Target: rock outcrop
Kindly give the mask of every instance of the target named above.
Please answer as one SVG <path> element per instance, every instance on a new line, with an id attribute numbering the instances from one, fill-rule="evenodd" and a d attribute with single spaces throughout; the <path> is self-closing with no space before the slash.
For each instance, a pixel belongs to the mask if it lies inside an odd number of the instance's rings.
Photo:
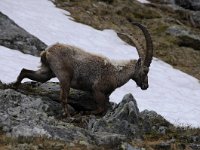
<path id="1" fill-rule="evenodd" d="M 200 36 L 198 35 L 196 35 L 193 33 L 188 29 L 182 28 L 184 27 L 179 26 L 175 25 L 177 26 L 172 26 L 167 29 L 166 33 L 167 33 L 178 38 L 178 44 L 181 46 L 190 47 L 194 49 L 195 50 L 200 50 Z"/>
<path id="2" fill-rule="evenodd" d="M 196 11 L 200 11 L 200 1 L 198 0 L 173 0 L 176 2 L 174 3 L 186 9 L 195 10 Z"/>
<path id="3" fill-rule="evenodd" d="M 10 19 L 5 15 L 0 12 L 0 45 L 13 49 L 19 50 L 24 53 L 33 55 L 38 56 L 39 56 L 40 52 L 46 48 L 46 44 L 45 44 L 41 41 L 26 31 L 20 27 L 13 21 Z"/>
<path id="4" fill-rule="evenodd" d="M 42 136 L 53 139 L 61 140 L 68 143 L 81 141 L 88 144 L 99 145 L 106 145 L 110 147 L 120 147 L 123 142 L 123 144 L 135 139 L 141 139 L 143 134 L 148 130 L 148 132 L 152 130 L 150 126 L 152 125 L 149 120 L 153 119 L 163 121 L 162 126 L 154 122 L 157 127 L 156 132 L 160 132 L 161 128 L 167 128 L 172 125 L 163 118 L 154 112 L 147 111 L 143 112 L 139 112 L 136 101 L 132 95 L 130 94 L 125 95 L 122 101 L 118 104 L 111 103 L 108 111 L 104 117 L 91 115 L 85 116 L 78 114 L 69 118 L 62 118 L 62 113 L 63 113 L 61 104 L 57 100 L 60 95 L 54 94 L 56 95 L 51 94 L 53 88 L 57 94 L 57 83 L 36 84 L 26 83 L 17 91 L 9 88 L 9 86 L 3 85 L 0 86 L 0 127 L 8 136 L 17 137 L 33 137 Z M 80 108 L 88 111 L 88 106 L 83 105 L 83 103 L 89 104 L 92 98 L 87 102 L 87 100 L 89 93 L 82 92 L 82 98 L 79 97 L 80 91 L 73 91 L 70 96 L 70 104 L 73 104 L 74 111 L 80 111 Z M 94 109 L 91 105 L 89 109 Z M 82 103 L 82 107 L 78 107 L 81 105 Z M 143 126 L 144 122 L 146 126 Z"/>

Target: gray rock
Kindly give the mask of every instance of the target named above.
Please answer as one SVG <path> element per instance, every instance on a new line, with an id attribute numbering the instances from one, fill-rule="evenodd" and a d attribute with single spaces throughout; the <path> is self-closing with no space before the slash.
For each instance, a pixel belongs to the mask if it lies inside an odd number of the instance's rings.
<path id="1" fill-rule="evenodd" d="M 192 150 L 199 150 L 200 148 L 200 144 L 192 144 L 191 143 L 190 148 L 192 148 Z"/>
<path id="2" fill-rule="evenodd" d="M 146 150 L 141 148 L 136 148 L 131 145 L 128 143 L 124 143 L 121 145 L 121 149 L 124 150 Z"/>
<path id="3" fill-rule="evenodd" d="M 193 33 L 191 31 L 180 26 L 172 26 L 168 28 L 166 32 L 169 34 L 174 36 L 178 38 L 178 42 L 180 46 L 190 47 L 196 50 L 200 50 L 200 36 Z"/>
<path id="4" fill-rule="evenodd" d="M 3 130 L 9 135 L 17 137 L 22 136 L 43 136 L 50 137 L 54 139 L 58 139 L 63 140 L 68 142 L 76 140 L 88 140 L 88 136 L 92 136 L 92 134 L 85 130 L 74 126 L 65 122 L 60 121 L 54 118 L 58 115 L 55 113 L 50 113 L 55 116 L 49 116 L 49 112 L 50 111 L 54 111 L 55 108 L 57 108 L 56 110 L 61 113 L 62 108 L 59 103 L 49 100 L 47 102 L 47 99 L 43 100 L 40 98 L 36 98 L 24 95 L 11 89 L 5 90 L 0 90 L 0 102 L 1 104 L 0 108 L 1 114 L 0 121 L 0 125 L 7 128 Z"/>
<path id="5" fill-rule="evenodd" d="M 144 133 L 152 133 L 152 132 L 160 134 L 166 134 L 168 128 L 172 127 L 174 126 L 170 123 L 160 115 L 158 114 L 154 111 L 151 111 L 145 110 L 141 112 L 140 115 L 142 122 L 141 121 L 142 127 L 142 129 Z"/>
<path id="6" fill-rule="evenodd" d="M 48 46 L 41 41 L 26 31 L 20 27 L 13 21 L 10 19 L 5 15 L 0 12 L 0 45 L 13 49 L 15 49 L 19 50 L 24 53 L 29 54 L 36 55 L 34 56 L 39 56 L 40 52 L 46 48 Z"/>
<path id="7" fill-rule="evenodd" d="M 163 135 L 166 134 L 166 127 L 162 126 L 161 125 L 158 129 L 158 133 L 163 134 Z"/>
<path id="8" fill-rule="evenodd" d="M 131 116 L 131 114 L 138 114 L 138 109 L 136 103 L 133 98 L 130 94 L 125 97 L 121 104 L 119 104 L 111 113 L 111 109 L 106 116 L 100 119 L 94 116 L 85 116 L 86 122 L 89 122 L 84 126 L 80 126 L 84 119 L 81 115 L 80 120 L 77 116 L 60 120 L 60 116 L 62 116 L 62 107 L 59 102 L 54 101 L 47 97 L 39 96 L 29 96 L 16 91 L 11 89 L 5 89 L 0 91 L 0 125 L 5 133 L 6 132 L 8 136 L 17 137 L 32 137 L 43 136 L 54 139 L 62 140 L 69 143 L 76 141 L 83 141 L 90 144 L 99 145 L 105 145 L 116 146 L 129 139 L 135 138 L 136 133 L 139 130 L 135 124 L 138 120 L 134 121 L 131 117 L 138 118 L 135 116 Z M 134 113 L 131 111 L 136 111 Z"/>
<path id="9" fill-rule="evenodd" d="M 140 137 L 138 125 L 139 119 L 138 121 L 139 115 L 139 110 L 138 108 L 135 100 L 131 94 L 126 94 L 128 95 L 125 95 L 122 101 L 113 111 L 107 112 L 107 114 L 102 118 L 95 120 L 94 119 L 90 122 L 88 127 L 91 131 L 95 133 L 104 132 L 119 134 L 120 134 L 132 139 Z"/>
<path id="10" fill-rule="evenodd" d="M 188 9 L 198 11 L 200 10 L 200 1 L 198 0 L 175 0 L 175 4 L 176 4 L 186 9 Z"/>
<path id="11" fill-rule="evenodd" d="M 18 90 L 9 89 L 9 85 L 3 85 L 0 81 L 0 129 L 5 132 L 8 136 L 17 137 L 33 137 L 44 136 L 51 139 L 61 140 L 67 143 L 81 143 L 86 146 L 95 145 L 106 145 L 109 147 L 116 149 L 122 148 L 123 149 L 136 149 L 127 143 L 128 141 L 142 138 L 143 133 L 153 132 L 156 131 L 157 133 L 164 134 L 170 125 L 163 117 L 152 111 L 144 111 L 140 113 L 135 98 L 130 94 L 125 95 L 122 101 L 118 104 L 113 103 L 106 114 L 102 117 L 91 115 L 87 116 L 83 116 L 79 114 L 68 118 L 62 118 L 63 110 L 61 104 L 56 100 L 54 98 L 58 99 L 59 95 L 59 85 L 56 83 L 47 83 L 43 84 L 35 83 L 28 83 L 22 84 Z M 75 96 L 77 92 L 73 92 L 74 101 L 81 96 Z M 81 98 L 86 99 L 88 98 L 88 94 L 82 94 Z M 85 103 L 85 100 L 78 102 L 80 103 Z"/>
<path id="12" fill-rule="evenodd" d="M 59 83 L 53 82 L 42 83 L 34 82 L 26 82 L 19 87 L 19 91 L 23 93 L 34 95 L 38 95 L 49 98 L 55 101 L 60 102 L 59 98 L 60 96 L 60 87 Z M 69 99 L 68 103 L 77 111 L 86 111 L 95 110 L 96 108 L 96 103 L 93 98 L 92 93 L 88 92 L 80 91 L 81 90 L 70 89 L 69 98 Z"/>
<path id="13" fill-rule="evenodd" d="M 191 12 L 190 16 L 190 20 L 192 21 L 190 21 L 193 26 L 196 27 L 200 28 L 200 11 L 194 11 L 196 12 Z"/>

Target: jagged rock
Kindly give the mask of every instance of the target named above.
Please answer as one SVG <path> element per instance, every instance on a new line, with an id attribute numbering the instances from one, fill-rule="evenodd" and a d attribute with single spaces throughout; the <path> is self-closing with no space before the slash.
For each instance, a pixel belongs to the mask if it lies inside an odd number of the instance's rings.
<path id="1" fill-rule="evenodd" d="M 130 94 L 125 96 L 122 102 L 113 109 L 111 108 L 108 113 L 104 117 L 99 119 L 95 116 L 76 116 L 60 120 L 63 112 L 62 107 L 58 102 L 53 100 L 46 96 L 36 95 L 26 95 L 16 91 L 12 89 L 0 89 L 0 126 L 4 132 L 6 132 L 8 136 L 16 137 L 23 136 L 27 137 L 42 136 L 49 137 L 49 138 L 62 140 L 69 143 L 76 141 L 85 141 L 86 143 L 98 145 L 119 145 L 121 142 L 136 138 L 138 133 L 139 129 L 137 125 L 139 112 L 136 102 Z M 85 118 L 87 120 L 85 125 L 79 126 L 79 124 L 83 124 Z M 105 120 L 105 124 L 100 122 L 104 122 Z"/>
<path id="2" fill-rule="evenodd" d="M 200 1 L 198 0 L 173 0 L 176 2 L 174 3 L 184 8 L 197 11 L 198 10 L 199 12 L 200 8 Z"/>
<path id="3" fill-rule="evenodd" d="M 102 144 L 115 144 L 127 138 L 117 135 L 118 134 L 105 133 L 101 135 L 99 134 L 95 134 L 88 130 L 75 126 L 71 124 L 66 121 L 60 121 L 57 117 L 62 114 L 62 108 L 60 104 L 47 98 L 44 99 L 32 96 L 27 96 L 11 89 L 4 90 L 0 90 L 0 126 L 2 126 L 2 130 L 11 136 L 17 137 L 22 136 L 28 136 L 26 137 L 35 136 L 45 136 L 50 138 L 62 140 L 67 142 L 78 141 L 85 141 L 89 143 Z"/>
<path id="4" fill-rule="evenodd" d="M 200 28 L 200 11 L 195 11 L 197 12 L 192 12 L 190 16 L 190 19 L 193 26 L 196 27 Z"/>
<path id="5" fill-rule="evenodd" d="M 140 136 L 139 131 L 138 125 L 139 119 L 139 110 L 138 108 L 135 100 L 131 94 L 126 94 L 128 95 L 125 95 L 121 103 L 115 107 L 113 111 L 107 112 L 107 113 L 104 117 L 96 120 L 90 120 L 88 128 L 94 132 L 106 132 L 120 134 L 125 136 L 129 138 L 135 138 Z"/>
<path id="6" fill-rule="evenodd" d="M 128 141 L 142 138 L 144 133 L 157 133 L 162 135 L 168 132 L 168 128 L 172 126 L 172 125 L 154 111 L 149 111 L 145 110 L 140 113 L 136 101 L 132 95 L 130 94 L 125 95 L 122 101 L 118 104 L 112 103 L 107 113 L 103 117 L 91 115 L 87 116 L 83 116 L 80 114 L 67 118 L 62 118 L 63 111 L 62 106 L 58 100 L 59 96 L 59 91 L 60 89 L 58 83 L 48 83 L 42 84 L 34 82 L 29 82 L 22 84 L 18 90 L 8 89 L 12 86 L 0 83 L 0 129 L 9 136 L 16 137 L 32 137 L 43 136 L 49 138 L 63 141 L 67 143 L 81 143 L 87 146 L 90 145 L 107 145 L 110 147 L 117 149 L 138 149 L 128 144 Z M 78 90 L 73 92 L 71 101 L 76 101 L 76 103 L 85 103 L 89 94 Z M 90 96 L 90 101 L 95 101 Z M 83 104 L 79 104 L 81 106 L 85 109 Z M 83 101 L 78 101 L 79 97 Z M 82 92 L 82 94 L 75 94 L 78 93 Z M 26 147 L 27 145 L 21 145 Z M 163 146 L 161 142 L 161 147 Z"/>
<path id="7" fill-rule="evenodd" d="M 168 28 L 166 32 L 171 35 L 176 36 L 174 37 L 178 37 L 179 41 L 178 39 L 178 43 L 181 47 L 182 46 L 190 47 L 196 50 L 200 50 L 200 36 L 198 35 L 196 35 L 189 30 L 187 29 L 182 28 L 184 27 L 178 26 L 172 26 Z"/>
<path id="8" fill-rule="evenodd" d="M 34 56 L 39 56 L 40 52 L 46 48 L 48 46 L 41 41 L 26 31 L 20 27 L 13 21 L 10 19 L 5 15 L 0 12 L 0 45 L 13 49 L 15 49 L 19 50 L 24 53 L 29 54 L 36 55 Z"/>
<path id="9" fill-rule="evenodd" d="M 140 113 L 140 116 L 142 120 L 142 128 L 145 133 L 155 132 L 159 134 L 164 134 L 166 133 L 168 128 L 174 126 L 170 123 L 160 115 L 158 114 L 154 111 L 151 111 L 145 110 Z"/>

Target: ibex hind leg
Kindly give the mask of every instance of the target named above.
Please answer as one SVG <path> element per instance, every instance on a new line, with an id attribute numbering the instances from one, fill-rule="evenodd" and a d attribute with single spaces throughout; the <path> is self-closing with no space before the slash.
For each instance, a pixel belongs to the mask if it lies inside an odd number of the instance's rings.
<path id="1" fill-rule="evenodd" d="M 91 114 L 98 115 L 104 115 L 106 112 L 107 111 L 106 98 L 105 94 L 99 91 L 95 91 L 94 94 L 94 98 L 97 104 L 97 109 L 93 111 L 91 111 Z"/>
<path id="2" fill-rule="evenodd" d="M 69 117 L 70 117 L 70 112 L 68 112 L 68 108 L 67 104 L 69 92 L 70 89 L 69 82 L 64 81 L 60 81 L 61 90 L 60 93 L 60 100 L 63 106 L 64 114 L 64 116 Z"/>
<path id="3" fill-rule="evenodd" d="M 71 80 L 70 73 L 67 69 L 62 62 L 57 61 L 57 65 L 53 65 L 50 63 L 51 70 L 53 71 L 55 75 L 58 79 L 59 80 L 61 89 L 60 94 L 60 102 L 62 103 L 64 111 L 64 116 L 69 117 L 70 115 L 70 113 L 68 111 L 67 104 L 68 98 L 70 87 Z"/>
<path id="4" fill-rule="evenodd" d="M 19 76 L 18 75 L 16 82 L 12 85 L 16 88 L 18 88 L 18 87 L 21 83 L 21 81 L 25 78 L 31 79 L 31 80 L 44 83 L 45 82 L 49 80 L 54 77 L 55 77 L 55 76 L 51 70 L 47 70 L 43 71 L 44 70 L 40 69 L 36 71 L 25 69 L 23 68 L 20 73 Z"/>

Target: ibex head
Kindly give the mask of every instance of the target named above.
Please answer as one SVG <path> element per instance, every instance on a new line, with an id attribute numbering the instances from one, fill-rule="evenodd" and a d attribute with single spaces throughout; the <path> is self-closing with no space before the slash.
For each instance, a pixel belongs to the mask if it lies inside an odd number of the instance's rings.
<path id="1" fill-rule="evenodd" d="M 149 86 L 148 81 L 148 74 L 150 65 L 152 60 L 153 54 L 153 46 L 152 42 L 151 37 L 148 31 L 145 27 L 138 23 L 132 23 L 137 26 L 142 30 L 146 40 L 146 48 L 145 48 L 140 44 L 138 40 L 137 40 L 132 37 L 131 38 L 134 43 L 136 47 L 138 52 L 139 58 L 135 66 L 134 74 L 132 79 L 136 82 L 136 83 L 142 90 L 146 90 Z"/>
<path id="2" fill-rule="evenodd" d="M 149 87 L 148 82 L 148 76 L 149 68 L 145 66 L 142 66 L 141 59 L 142 58 L 139 58 L 135 66 L 135 69 L 133 79 L 136 83 L 138 87 L 139 86 L 142 90 L 145 90 Z"/>

